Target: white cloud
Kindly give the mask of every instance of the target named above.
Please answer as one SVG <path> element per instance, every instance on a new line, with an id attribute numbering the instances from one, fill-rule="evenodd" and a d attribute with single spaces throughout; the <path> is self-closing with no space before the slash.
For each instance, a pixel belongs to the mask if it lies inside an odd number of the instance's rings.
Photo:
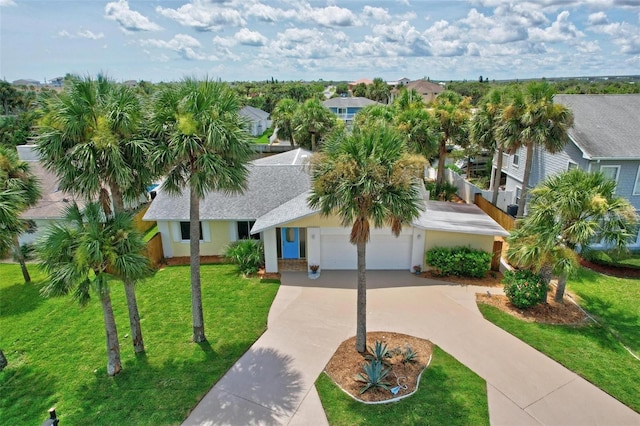
<path id="1" fill-rule="evenodd" d="M 551 42 L 553 43 L 574 40 L 584 36 L 584 33 L 578 30 L 574 24 L 568 20 L 570 15 L 568 11 L 562 11 L 557 17 L 556 21 L 552 23 L 552 25 L 544 29 L 536 28 L 530 28 L 529 33 L 531 40 L 536 41 Z"/>
<path id="2" fill-rule="evenodd" d="M 629 54 L 633 55 L 640 54 L 640 29 L 638 26 L 630 24 L 626 22 L 613 22 L 603 25 L 596 25 L 590 28 L 592 32 L 608 35 L 613 43 L 620 46 L 620 53 Z"/>
<path id="3" fill-rule="evenodd" d="M 609 23 L 606 13 L 601 11 L 602 12 L 593 13 L 589 15 L 588 20 L 589 24 L 592 25 L 603 25 Z"/>
<path id="4" fill-rule="evenodd" d="M 345 27 L 358 25 L 358 21 L 355 15 L 348 9 L 335 6 L 329 6 L 322 8 L 312 8 L 307 4 L 299 9 L 299 20 L 310 20 L 322 26 L 329 27 Z"/>
<path id="5" fill-rule="evenodd" d="M 110 2 L 105 5 L 105 17 L 115 21 L 126 31 L 132 32 L 145 31 L 156 31 L 161 29 L 161 27 L 151 21 L 146 17 L 139 13 L 130 9 L 127 0 L 119 0 L 116 2 Z"/>
<path id="6" fill-rule="evenodd" d="M 74 34 L 70 33 L 66 30 L 62 30 L 57 33 L 58 37 L 69 38 L 84 38 L 94 40 L 105 38 L 104 33 L 101 32 L 97 34 L 89 30 L 81 29 Z"/>
<path id="7" fill-rule="evenodd" d="M 291 19 L 297 17 L 297 12 L 295 8 L 284 10 L 260 3 L 256 3 L 247 6 L 245 12 L 248 16 L 252 16 L 263 22 L 269 22 L 271 23 L 280 21 L 286 19 Z"/>
<path id="8" fill-rule="evenodd" d="M 209 56 L 203 54 L 198 51 L 202 44 L 198 40 L 191 36 L 186 34 L 178 34 L 168 41 L 156 39 L 152 39 L 140 40 L 140 44 L 143 46 L 150 46 L 172 50 L 172 51 L 176 52 L 185 59 L 192 60 L 211 60 L 217 58 Z"/>
<path id="9" fill-rule="evenodd" d="M 258 32 L 252 31 L 246 28 L 243 28 L 237 32 L 234 37 L 239 43 L 243 45 L 256 46 L 262 46 L 267 42 L 267 38 Z"/>
<path id="10" fill-rule="evenodd" d="M 391 19 L 391 17 L 387 9 L 366 5 L 363 9 L 363 15 L 370 18 L 380 21 L 387 21 Z"/>
<path id="11" fill-rule="evenodd" d="M 16 6 L 17 4 L 12 0 L 0 0 L 0 7 Z"/>
<path id="12" fill-rule="evenodd" d="M 246 22 L 238 10 L 205 0 L 192 0 L 192 2 L 184 5 L 177 9 L 165 8 L 157 6 L 155 11 L 162 15 L 176 21 L 184 26 L 192 27 L 200 31 L 207 31 L 220 30 L 226 26 L 243 26 Z"/>

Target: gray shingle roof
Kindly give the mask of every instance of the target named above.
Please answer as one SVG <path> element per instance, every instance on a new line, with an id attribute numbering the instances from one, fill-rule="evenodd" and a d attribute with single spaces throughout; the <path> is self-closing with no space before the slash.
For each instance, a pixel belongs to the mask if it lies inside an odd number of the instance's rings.
<path id="1" fill-rule="evenodd" d="M 248 185 L 244 194 L 228 195 L 221 192 L 210 192 L 200 203 L 200 220 L 254 220 L 288 201 L 292 198 L 308 190 L 310 186 L 310 177 L 304 166 L 250 165 L 249 170 Z M 164 191 L 159 190 L 156 197 L 144 217 L 145 220 L 172 220 L 189 221 L 189 190 L 185 189 L 181 196 L 171 196 Z"/>
<path id="2" fill-rule="evenodd" d="M 575 120 L 574 125 L 569 131 L 569 135 L 583 152 L 585 157 L 589 159 L 640 159 L 640 94 L 630 94 L 626 95 L 556 95 L 553 102 L 567 106 L 573 111 Z"/>
<path id="3" fill-rule="evenodd" d="M 58 190 L 58 179 L 54 174 L 45 169 L 41 163 L 33 161 L 28 161 L 31 173 L 39 179 L 41 192 L 42 195 L 37 204 L 37 205 L 24 211 L 20 217 L 24 219 L 58 219 L 62 218 L 64 211 L 68 205 L 74 201 L 74 198 L 72 194 Z M 85 204 L 80 200 L 75 201 L 82 207 Z"/>
<path id="4" fill-rule="evenodd" d="M 301 148 L 297 148 L 283 153 L 257 159 L 252 161 L 253 164 L 261 166 L 266 165 L 307 165 L 312 154 L 313 153 Z"/>
<path id="5" fill-rule="evenodd" d="M 252 234 L 258 233 L 267 229 L 314 214 L 320 211 L 319 209 L 312 209 L 307 202 L 310 192 L 308 191 L 299 195 L 288 202 L 278 207 L 257 219 L 251 231 Z"/>
<path id="6" fill-rule="evenodd" d="M 425 206 L 425 211 L 421 213 L 420 217 L 411 223 L 418 228 L 429 230 L 485 235 L 504 236 L 510 234 L 490 217 L 474 204 L 468 204 L 434 201 L 426 201 Z"/>
<path id="7" fill-rule="evenodd" d="M 269 113 L 260 109 L 250 106 L 245 106 L 239 110 L 239 115 L 243 116 L 251 121 L 255 121 L 266 120 L 269 118 Z"/>
<path id="8" fill-rule="evenodd" d="M 323 105 L 328 108 L 338 108 L 359 107 L 361 108 L 370 105 L 379 103 L 378 102 L 362 97 L 336 97 L 327 100 L 323 102 Z"/>

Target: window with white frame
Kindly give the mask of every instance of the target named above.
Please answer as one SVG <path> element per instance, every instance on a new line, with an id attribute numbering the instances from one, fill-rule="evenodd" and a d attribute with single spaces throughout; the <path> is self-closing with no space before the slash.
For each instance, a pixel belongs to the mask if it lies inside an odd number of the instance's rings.
<path id="1" fill-rule="evenodd" d="M 180 226 L 181 238 L 183 241 L 186 240 L 190 240 L 190 222 L 180 222 Z M 203 223 L 199 222 L 199 231 L 200 241 L 204 240 L 203 239 L 202 234 L 202 224 Z"/>
<path id="2" fill-rule="evenodd" d="M 520 187 L 516 187 L 515 190 L 515 204 L 519 204 L 519 203 L 521 196 L 522 189 Z"/>
<path id="3" fill-rule="evenodd" d="M 637 171 L 635 183 L 633 191 L 633 195 L 640 195 L 640 166 L 639 166 Z"/>
<path id="4" fill-rule="evenodd" d="M 512 162 L 513 166 L 518 167 L 519 165 L 519 150 L 516 150 L 514 153 L 512 158 Z"/>
<path id="5" fill-rule="evenodd" d="M 614 165 L 612 166 L 601 166 L 600 168 L 600 172 L 607 178 L 612 180 L 617 183 L 618 183 L 618 179 L 620 168 L 620 166 Z"/>
<path id="6" fill-rule="evenodd" d="M 578 168 L 578 167 L 577 163 L 574 162 L 569 160 L 568 162 L 567 171 L 569 171 Z"/>
<path id="7" fill-rule="evenodd" d="M 250 231 L 256 221 L 237 221 L 237 232 L 239 240 L 246 239 L 255 239 L 260 240 L 260 234 L 250 235 Z"/>

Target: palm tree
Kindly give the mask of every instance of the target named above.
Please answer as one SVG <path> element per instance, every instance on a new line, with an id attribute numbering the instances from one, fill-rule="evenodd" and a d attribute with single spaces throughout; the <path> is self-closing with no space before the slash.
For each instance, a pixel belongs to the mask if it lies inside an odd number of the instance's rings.
<path id="1" fill-rule="evenodd" d="M 19 194 L 19 200 L 15 207 L 21 212 L 30 207 L 35 206 L 40 198 L 40 188 L 38 179 L 30 171 L 28 163 L 20 160 L 15 150 L 4 145 L 0 145 L 0 190 L 14 191 Z M 3 222 L 5 231 L 11 234 L 13 245 L 14 253 L 20 265 L 25 282 L 30 282 L 31 280 L 19 242 L 18 237 L 28 227 L 24 221 L 18 221 L 17 223 L 7 222 Z"/>
<path id="2" fill-rule="evenodd" d="M 497 165 L 493 172 L 492 181 L 492 204 L 496 205 L 502 170 L 504 146 L 501 140 L 497 137 L 498 119 L 503 108 L 504 91 L 500 89 L 492 89 L 481 101 L 478 109 L 471 120 L 470 137 L 473 142 L 493 152 L 498 148 L 497 161 Z"/>
<path id="3" fill-rule="evenodd" d="M 372 84 L 368 86 L 367 91 L 369 99 L 371 99 L 383 103 L 387 104 L 390 94 L 390 90 L 388 85 L 383 79 L 378 77 L 379 78 L 374 78 Z"/>
<path id="4" fill-rule="evenodd" d="M 533 266 L 538 269 L 545 264 L 550 265 L 560 277 L 555 299 L 562 303 L 567 277 L 576 264 L 574 251 L 578 247 L 587 248 L 595 239 L 620 250 L 625 250 L 628 239 L 635 235 L 637 220 L 636 211 L 627 200 L 615 194 L 615 182 L 598 173 L 591 173 L 578 169 L 573 170 L 549 177 L 540 185 L 531 191 L 529 214 L 518 222 L 518 227 L 509 240 L 510 250 L 517 264 L 528 267 Z"/>
<path id="5" fill-rule="evenodd" d="M 14 189 L 0 189 L 0 253 L 4 253 L 15 246 L 14 236 L 22 230 L 22 224 L 20 218 L 23 207 L 22 191 Z"/>
<path id="6" fill-rule="evenodd" d="M 452 91 L 444 91 L 438 95 L 432 103 L 434 115 L 439 124 L 438 128 L 442 136 L 440 140 L 438 155 L 438 161 L 437 184 L 441 186 L 444 182 L 444 172 L 447 153 L 447 144 L 458 144 L 462 145 L 466 144 L 465 138 L 468 134 L 467 130 L 467 126 L 470 115 L 470 102 L 469 98 L 464 98 Z"/>
<path id="7" fill-rule="evenodd" d="M 413 107 L 404 110 L 396 111 L 396 113 L 394 121 L 399 132 L 405 136 L 410 151 L 422 155 L 427 159 L 431 159 L 438 151 L 438 144 L 442 139 L 442 133 L 438 130 L 439 124 L 433 115 L 425 109 L 424 105 L 421 103 Z"/>
<path id="8" fill-rule="evenodd" d="M 364 107 L 358 111 L 354 117 L 354 125 L 363 128 L 370 125 L 374 125 L 376 121 L 381 121 L 384 123 L 392 123 L 394 119 L 394 111 L 389 105 L 375 104 L 371 104 Z"/>
<path id="9" fill-rule="evenodd" d="M 293 137 L 294 130 L 293 127 L 293 118 L 299 105 L 297 101 L 286 97 L 278 102 L 271 114 L 273 124 L 277 129 L 277 135 L 285 140 L 291 141 L 291 146 L 295 148 L 295 141 Z"/>
<path id="10" fill-rule="evenodd" d="M 344 227 L 351 226 L 350 242 L 357 246 L 357 267 L 358 273 L 356 350 L 364 353 L 366 345 L 366 245 L 370 238 L 370 224 L 378 228 L 389 225 L 393 234 L 398 236 L 403 226 L 419 215 L 422 208 L 422 200 L 417 177 L 421 174 L 424 163 L 423 157 L 409 155 L 402 137 L 391 127 L 379 124 L 363 128 L 355 127 L 352 133 L 343 138 L 330 139 L 324 146 L 324 150 L 311 157 L 312 187 L 309 203 L 311 207 L 320 209 L 322 215 L 338 214 Z"/>
<path id="11" fill-rule="evenodd" d="M 524 213 L 535 146 L 541 147 L 551 153 L 561 152 L 568 140 L 567 130 L 573 125 L 573 113 L 566 107 L 553 102 L 554 88 L 546 82 L 533 82 L 526 86 L 524 93 L 513 93 L 508 104 L 503 110 L 498 129 L 498 137 L 506 147 L 512 151 L 522 146 L 526 146 L 526 156 L 521 195 L 518 205 L 517 217 L 522 217 Z"/>
<path id="12" fill-rule="evenodd" d="M 45 105 L 45 113 L 38 138 L 37 149 L 45 166 L 58 177 L 60 189 L 77 194 L 89 201 L 99 199 L 106 215 L 113 213 L 125 212 L 125 202 L 137 200 L 152 182 L 154 177 L 152 165 L 149 159 L 151 143 L 142 136 L 142 116 L 140 103 L 133 89 L 118 85 L 100 74 L 96 79 L 71 77 L 64 91 L 51 97 Z M 129 315 L 132 341 L 136 353 L 145 352 L 134 286 L 133 282 L 125 280 L 124 284 Z"/>
<path id="13" fill-rule="evenodd" d="M 336 127 L 336 116 L 317 99 L 313 98 L 307 100 L 297 108 L 292 121 L 295 137 L 300 145 L 305 144 L 314 151 L 316 150 L 316 141 L 327 134 Z"/>
<path id="14" fill-rule="evenodd" d="M 41 261 L 41 268 L 48 274 L 48 281 L 41 291 L 46 296 L 58 296 L 72 293 L 82 306 L 90 301 L 90 289 L 96 290 L 101 302 L 105 324 L 106 343 L 108 359 L 107 366 L 107 374 L 111 376 L 118 374 L 122 368 L 117 330 L 110 297 L 109 282 L 112 277 L 122 280 L 136 280 L 147 276 L 150 271 L 148 259 L 142 252 L 144 245 L 141 235 L 134 228 L 131 215 L 127 213 L 118 213 L 106 220 L 100 204 L 90 202 L 82 212 L 75 204 L 68 207 L 65 213 L 65 221 L 49 227 L 37 248 L 38 257 Z"/>
<path id="15" fill-rule="evenodd" d="M 206 339 L 203 318 L 200 273 L 200 201 L 209 191 L 220 191 L 236 193 L 244 190 L 248 173 L 246 165 L 252 156 L 251 139 L 245 129 L 244 122 L 238 114 L 240 105 L 234 92 L 224 84 L 208 80 L 200 81 L 185 79 L 180 85 L 168 87 L 158 93 L 151 111 L 150 123 L 151 129 L 157 140 L 157 145 L 151 161 L 166 171 L 166 178 L 161 188 L 172 194 L 180 194 L 188 187 L 190 202 L 190 253 L 193 329 L 193 341 L 202 342 Z"/>

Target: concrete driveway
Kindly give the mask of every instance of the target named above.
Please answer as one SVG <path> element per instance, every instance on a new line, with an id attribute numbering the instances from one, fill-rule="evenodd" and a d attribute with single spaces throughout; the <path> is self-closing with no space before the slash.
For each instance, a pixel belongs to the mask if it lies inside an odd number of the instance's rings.
<path id="1" fill-rule="evenodd" d="M 368 331 L 391 331 L 409 334 L 430 340 L 462 362 L 486 380 L 491 425 L 640 425 L 640 415 L 591 384 L 516 338 L 483 319 L 475 304 L 475 293 L 497 290 L 480 287 L 464 286 L 418 278 L 406 272 L 388 271 L 368 271 L 367 276 L 368 285 L 367 316 Z M 283 273 L 281 286 L 269 314 L 268 329 L 201 401 L 183 424 L 192 425 L 328 425 L 313 383 L 339 344 L 355 334 L 356 271 L 323 271 L 318 280 L 310 280 L 304 272 Z"/>

